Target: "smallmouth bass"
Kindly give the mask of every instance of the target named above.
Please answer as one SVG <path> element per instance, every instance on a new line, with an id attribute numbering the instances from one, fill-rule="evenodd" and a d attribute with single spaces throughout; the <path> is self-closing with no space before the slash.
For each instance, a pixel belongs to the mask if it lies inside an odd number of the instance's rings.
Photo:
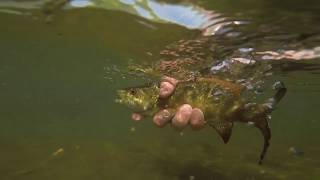
<path id="1" fill-rule="evenodd" d="M 182 104 L 189 104 L 194 108 L 198 108 L 202 110 L 205 116 L 206 124 L 214 128 L 223 139 L 224 143 L 228 142 L 232 133 L 233 123 L 236 122 L 251 123 L 255 125 L 255 127 L 259 128 L 264 138 L 264 145 L 260 155 L 259 164 L 261 164 L 269 146 L 269 142 L 271 137 L 271 133 L 268 121 L 273 110 L 286 93 L 286 89 L 282 83 L 280 82 L 275 83 L 274 88 L 276 92 L 274 96 L 268 99 L 263 104 L 259 104 L 249 101 L 243 96 L 244 88 L 242 85 L 223 80 L 213 77 L 209 78 L 198 78 L 194 80 L 182 82 L 179 82 L 173 94 L 168 98 L 164 99 L 160 99 L 159 96 L 160 89 L 158 85 L 154 84 L 149 86 L 127 88 L 122 90 L 118 90 L 118 98 L 116 102 L 123 104 L 133 110 L 146 116 L 152 116 L 160 110 L 163 109 L 170 109 L 170 111 L 174 113 Z"/>

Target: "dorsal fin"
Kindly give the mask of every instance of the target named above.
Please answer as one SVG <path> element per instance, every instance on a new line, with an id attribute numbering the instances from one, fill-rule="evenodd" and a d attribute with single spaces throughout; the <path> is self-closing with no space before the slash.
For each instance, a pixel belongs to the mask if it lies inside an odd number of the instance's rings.
<path id="1" fill-rule="evenodd" d="M 274 110 L 276 106 L 281 100 L 285 95 L 287 91 L 287 89 L 283 83 L 281 81 L 277 81 L 275 84 L 274 82 L 273 89 L 277 91 L 276 92 L 274 96 L 268 99 L 267 100 L 263 105 L 267 108 L 269 113 L 273 111 Z"/>
<path id="2" fill-rule="evenodd" d="M 225 142 L 223 143 L 228 143 L 228 142 L 230 138 L 232 133 L 233 123 L 228 121 L 212 121 L 208 123 L 210 124 L 209 125 L 215 129 L 223 140 Z"/>

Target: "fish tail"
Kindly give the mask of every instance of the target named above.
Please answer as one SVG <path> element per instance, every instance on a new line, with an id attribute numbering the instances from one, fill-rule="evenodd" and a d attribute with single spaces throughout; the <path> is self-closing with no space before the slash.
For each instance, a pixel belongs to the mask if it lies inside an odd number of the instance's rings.
<path id="1" fill-rule="evenodd" d="M 255 126 L 260 130 L 264 138 L 264 142 L 262 152 L 261 150 L 259 161 L 258 163 L 261 164 L 265 156 L 270 145 L 271 134 L 271 130 L 270 128 L 268 118 L 270 117 L 266 117 L 259 120 L 261 121 L 255 122 Z"/>
<path id="2" fill-rule="evenodd" d="M 271 131 L 269 121 L 271 117 L 270 113 L 275 110 L 275 109 L 277 105 L 285 95 L 287 91 L 287 89 L 284 84 L 280 81 L 278 81 L 273 85 L 273 89 L 277 91 L 276 92 L 273 97 L 270 98 L 266 100 L 266 101 L 262 106 L 264 107 L 265 111 L 261 117 L 257 119 L 254 123 L 256 127 L 260 130 L 264 138 L 264 143 L 262 151 L 260 155 L 259 164 L 262 164 L 262 160 L 263 160 L 267 152 L 268 148 L 270 144 L 271 135 Z"/>

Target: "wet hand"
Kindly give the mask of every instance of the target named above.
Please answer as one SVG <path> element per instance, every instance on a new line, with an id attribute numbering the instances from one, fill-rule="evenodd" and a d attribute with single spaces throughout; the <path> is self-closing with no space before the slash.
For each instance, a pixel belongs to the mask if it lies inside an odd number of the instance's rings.
<path id="1" fill-rule="evenodd" d="M 198 130 L 202 129 L 205 125 L 204 115 L 202 111 L 200 109 L 196 108 L 192 108 L 191 105 L 187 104 L 182 104 L 175 113 L 173 110 L 165 109 L 163 109 L 156 113 L 154 117 L 153 116 L 153 121 L 155 125 L 161 128 L 166 126 L 166 125 L 171 123 L 172 127 L 178 130 L 181 130 L 190 125 L 193 130 Z"/>
<path id="2" fill-rule="evenodd" d="M 153 118 L 153 121 L 156 126 L 161 128 L 166 126 L 166 125 L 171 123 L 172 127 L 178 130 L 181 130 L 190 125 L 193 130 L 198 130 L 202 129 L 205 125 L 204 114 L 199 108 L 193 108 L 191 105 L 187 104 L 182 104 L 177 110 L 163 109 L 156 113 Z M 173 93 L 179 81 L 173 78 L 169 77 L 164 77 L 161 82 L 160 85 L 160 90 L 159 97 L 164 99 L 170 97 Z M 131 118 L 137 121 L 142 120 L 143 116 L 137 113 L 134 113 Z"/>
<path id="3" fill-rule="evenodd" d="M 162 82 L 160 84 L 160 90 L 159 97 L 164 99 L 170 97 L 173 93 L 176 87 L 176 85 L 180 82 L 174 78 L 169 77 L 165 76 L 162 80 Z"/>

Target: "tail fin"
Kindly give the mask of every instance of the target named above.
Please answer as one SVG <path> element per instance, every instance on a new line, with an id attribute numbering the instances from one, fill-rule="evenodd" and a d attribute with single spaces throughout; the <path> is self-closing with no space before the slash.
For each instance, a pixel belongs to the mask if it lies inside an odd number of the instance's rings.
<path id="1" fill-rule="evenodd" d="M 264 138 L 264 143 L 262 151 L 260 154 L 259 164 L 262 164 L 262 162 L 266 154 L 270 144 L 271 135 L 271 131 L 267 117 L 260 119 L 260 121 L 255 122 L 255 126 L 260 129 L 261 132 Z"/>
<path id="2" fill-rule="evenodd" d="M 275 111 L 276 106 L 285 95 L 287 91 L 287 90 L 283 83 L 279 81 L 273 85 L 273 89 L 276 90 L 277 90 L 274 96 L 268 99 L 267 99 L 266 103 L 262 104 L 264 110 L 266 111 L 263 113 L 263 116 L 261 116 L 254 121 L 255 126 L 260 129 L 260 130 L 264 137 L 264 144 L 263 149 L 260 155 L 259 164 L 262 164 L 262 160 L 263 160 L 266 154 L 268 148 L 270 144 L 269 142 L 271 138 L 271 132 L 269 124 L 269 119 L 271 118 L 270 114 L 274 109 Z"/>

